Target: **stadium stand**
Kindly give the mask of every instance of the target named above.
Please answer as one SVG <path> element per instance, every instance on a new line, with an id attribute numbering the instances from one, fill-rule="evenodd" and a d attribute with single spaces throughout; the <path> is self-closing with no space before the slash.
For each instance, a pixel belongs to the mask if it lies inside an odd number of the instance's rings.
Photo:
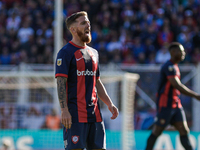
<path id="1" fill-rule="evenodd" d="M 83 10 L 88 11 L 92 26 L 92 35 L 93 39 L 91 45 L 99 51 L 101 59 L 100 60 L 102 64 L 106 64 L 109 62 L 131 64 L 157 64 L 162 63 L 161 59 L 169 54 L 163 49 L 170 41 L 178 41 L 185 47 L 188 54 L 187 57 L 183 63 L 193 63 L 195 64 L 200 61 L 200 51 L 199 44 L 200 36 L 199 32 L 200 18 L 200 2 L 197 0 L 179 0 L 174 1 L 170 0 L 165 1 L 159 0 L 154 0 L 150 1 L 146 0 L 141 1 L 137 0 L 70 0 L 64 1 L 63 18 L 64 19 L 75 11 Z M 22 62 L 33 64 L 53 64 L 53 43 L 54 35 L 54 0 L 2 0 L 0 3 L 0 45 L 1 49 L 0 54 L 0 64 L 16 64 L 16 65 Z M 66 29 L 63 21 L 64 35 L 63 44 L 72 39 L 69 33 Z"/>

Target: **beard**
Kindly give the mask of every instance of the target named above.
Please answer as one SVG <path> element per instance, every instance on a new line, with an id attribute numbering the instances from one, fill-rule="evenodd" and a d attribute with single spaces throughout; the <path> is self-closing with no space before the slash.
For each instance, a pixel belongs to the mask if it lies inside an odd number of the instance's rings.
<path id="1" fill-rule="evenodd" d="M 90 32 L 89 35 L 89 36 L 84 35 L 84 33 L 77 29 L 77 33 L 82 42 L 88 43 L 87 44 L 91 42 L 92 39 L 91 34 Z"/>

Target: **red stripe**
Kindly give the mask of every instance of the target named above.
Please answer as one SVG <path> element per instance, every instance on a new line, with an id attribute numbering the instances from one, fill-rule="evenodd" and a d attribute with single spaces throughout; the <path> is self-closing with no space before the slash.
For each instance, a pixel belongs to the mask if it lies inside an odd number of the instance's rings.
<path id="1" fill-rule="evenodd" d="M 166 77 L 169 79 L 170 78 L 173 78 L 177 75 L 171 75 Z"/>
<path id="2" fill-rule="evenodd" d="M 179 78 L 180 80 L 180 71 L 178 65 L 174 65 L 175 71 L 176 69 L 176 74 Z"/>
<path id="3" fill-rule="evenodd" d="M 179 94 L 180 96 L 180 91 L 176 89 L 173 89 L 173 99 L 172 108 L 175 108 L 177 105 L 176 103 L 178 103 L 178 106 L 180 109 L 182 106 L 181 102 L 178 96 Z M 174 67 L 176 71 L 176 75 L 180 80 L 180 71 L 178 65 L 176 65 L 178 64 L 174 65 Z"/>
<path id="4" fill-rule="evenodd" d="M 161 94 L 159 101 L 159 107 L 161 108 L 162 107 L 166 107 L 167 105 L 168 99 L 168 95 L 171 83 L 170 85 L 170 81 L 167 81 L 165 88 L 164 93 Z"/>
<path id="5" fill-rule="evenodd" d="M 177 106 L 177 102 L 178 104 L 178 108 L 181 108 L 182 106 L 181 102 L 178 96 L 180 92 L 176 89 L 173 89 L 173 97 L 172 108 L 176 108 Z"/>
<path id="6" fill-rule="evenodd" d="M 172 96 L 172 101 L 173 99 L 172 104 L 172 108 L 176 108 L 177 104 L 176 103 L 178 99 L 176 92 L 176 89 L 173 89 L 172 93 L 173 91 Z"/>
<path id="7" fill-rule="evenodd" d="M 69 41 L 69 43 L 78 48 L 82 49 L 86 48 L 86 46 L 82 47 L 77 45 L 71 41 Z"/>
<path id="8" fill-rule="evenodd" d="M 57 73 L 55 76 L 55 78 L 59 76 L 68 78 L 68 75 L 60 73 Z"/>
<path id="9" fill-rule="evenodd" d="M 96 75 L 94 75 L 93 78 L 93 84 L 92 97 L 94 106 L 94 110 L 96 117 L 96 122 L 101 122 L 102 120 L 100 113 L 100 111 L 98 107 L 97 102 L 97 100 L 98 102 L 95 88 L 96 84 Z M 92 69 L 93 73 L 95 71 L 97 71 L 97 61 L 98 63 L 97 59 L 91 50 L 88 50 L 88 52 L 90 56 L 92 59 Z"/>
<path id="10" fill-rule="evenodd" d="M 77 74 L 77 100 L 78 116 L 79 122 L 87 122 L 87 116 L 86 101 L 85 96 L 86 92 L 85 85 L 85 76 L 83 75 L 78 76 Z M 81 59 L 79 58 L 83 57 L 83 56 L 80 50 L 79 50 L 74 53 L 75 54 L 75 58 L 81 60 L 77 61 L 76 60 L 77 67 L 77 71 L 85 71 L 85 64 L 84 59 Z"/>

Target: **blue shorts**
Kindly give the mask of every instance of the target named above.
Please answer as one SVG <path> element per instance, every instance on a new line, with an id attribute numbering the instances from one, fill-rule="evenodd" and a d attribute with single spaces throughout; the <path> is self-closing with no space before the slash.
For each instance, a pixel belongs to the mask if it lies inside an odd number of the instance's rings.
<path id="1" fill-rule="evenodd" d="M 94 149 L 106 149 L 106 140 L 104 123 L 102 122 L 95 122 L 93 123 L 72 123 L 72 124 L 71 128 L 66 130 L 65 126 L 64 128 L 63 126 L 63 135 L 65 150 L 78 149 L 82 149 L 87 148 L 87 150 Z"/>
<path id="2" fill-rule="evenodd" d="M 182 122 L 186 121 L 186 118 L 185 113 L 183 109 L 184 108 L 165 108 L 163 107 L 157 114 L 155 121 L 155 125 L 156 124 L 160 126 L 165 127 L 169 124 L 173 125 L 173 123 L 178 122 Z"/>

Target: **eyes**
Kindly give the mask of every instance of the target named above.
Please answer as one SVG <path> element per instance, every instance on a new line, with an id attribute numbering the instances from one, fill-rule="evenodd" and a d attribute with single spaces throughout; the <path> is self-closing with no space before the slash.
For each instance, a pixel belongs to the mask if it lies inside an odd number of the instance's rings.
<path id="1" fill-rule="evenodd" d="M 79 24 L 83 25 L 87 25 L 86 24 L 90 25 L 90 21 L 84 21 Z"/>

